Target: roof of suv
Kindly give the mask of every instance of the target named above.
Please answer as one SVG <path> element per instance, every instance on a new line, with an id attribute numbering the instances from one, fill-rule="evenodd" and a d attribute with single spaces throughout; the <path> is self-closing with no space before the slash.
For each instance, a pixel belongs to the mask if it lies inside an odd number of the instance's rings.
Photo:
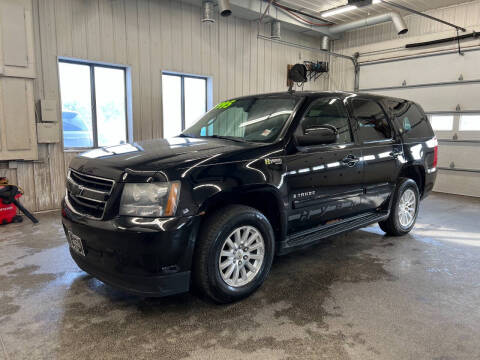
<path id="1" fill-rule="evenodd" d="M 278 96 L 283 96 L 306 97 L 334 96 L 342 98 L 346 98 L 353 95 L 369 97 L 376 98 L 380 98 L 393 99 L 400 100 L 400 99 L 377 94 L 365 93 L 350 92 L 340 91 L 298 91 L 290 92 L 284 91 L 286 92 L 279 92 L 258 94 L 254 94 L 246 96 L 238 97 L 238 99 L 251 97 L 254 96 L 264 96 L 268 97 L 269 96 L 273 97 Z"/>

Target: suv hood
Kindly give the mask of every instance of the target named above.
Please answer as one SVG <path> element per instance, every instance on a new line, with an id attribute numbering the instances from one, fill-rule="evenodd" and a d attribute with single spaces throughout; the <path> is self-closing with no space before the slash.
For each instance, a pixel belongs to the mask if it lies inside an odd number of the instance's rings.
<path id="1" fill-rule="evenodd" d="M 236 160 L 247 160 L 245 150 L 259 148 L 260 144 L 245 143 L 222 139 L 206 138 L 194 138 L 174 137 L 176 138 L 151 140 L 95 149 L 81 154 L 72 160 L 70 167 L 84 173 L 117 180 L 127 169 L 139 172 L 152 172 L 163 171 L 173 167 L 179 169 L 191 166 L 199 162 L 211 158 L 210 165 L 220 162 Z M 242 159 L 232 158 L 233 153 L 243 153 Z"/>

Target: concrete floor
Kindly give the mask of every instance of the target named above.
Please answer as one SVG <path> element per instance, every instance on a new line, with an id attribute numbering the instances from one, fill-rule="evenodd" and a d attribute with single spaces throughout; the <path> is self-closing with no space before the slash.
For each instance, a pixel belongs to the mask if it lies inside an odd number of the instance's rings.
<path id="1" fill-rule="evenodd" d="M 480 200 L 435 194 L 422 203 L 420 216 L 413 234 L 400 238 L 386 238 L 377 226 L 333 238 L 314 248 L 277 259 L 265 284 L 255 295 L 237 304 L 226 306 L 213 305 L 190 294 L 161 299 L 144 299 L 126 294 L 105 285 L 79 270 L 69 256 L 58 213 L 39 214 L 40 224 L 35 227 L 29 223 L 9 225 L 0 229 L 0 359 L 180 359 L 244 359 L 248 358 L 269 359 L 297 358 L 302 359 L 480 359 Z"/>

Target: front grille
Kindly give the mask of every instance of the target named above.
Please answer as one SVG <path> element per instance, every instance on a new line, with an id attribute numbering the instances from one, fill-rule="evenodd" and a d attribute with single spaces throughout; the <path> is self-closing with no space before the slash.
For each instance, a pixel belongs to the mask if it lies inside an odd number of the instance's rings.
<path id="1" fill-rule="evenodd" d="M 113 190 L 115 182 L 112 180 L 84 174 L 70 169 L 67 178 L 67 191 L 66 202 L 70 209 L 76 213 L 82 215 L 96 219 L 103 219 L 108 201 Z"/>

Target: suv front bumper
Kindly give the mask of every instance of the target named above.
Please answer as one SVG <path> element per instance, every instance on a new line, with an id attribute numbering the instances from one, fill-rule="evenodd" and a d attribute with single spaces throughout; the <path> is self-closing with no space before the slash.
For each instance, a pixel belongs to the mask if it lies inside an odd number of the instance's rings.
<path id="1" fill-rule="evenodd" d="M 104 221 L 92 220 L 71 212 L 63 202 L 62 207 L 62 220 L 65 232 L 68 237 L 68 230 L 81 239 L 85 257 L 70 248 L 71 256 L 80 268 L 105 283 L 142 296 L 165 296 L 188 291 L 190 286 L 190 270 L 196 235 L 200 221 L 198 217 L 182 217 L 163 219 L 154 219 L 122 217 Z"/>

